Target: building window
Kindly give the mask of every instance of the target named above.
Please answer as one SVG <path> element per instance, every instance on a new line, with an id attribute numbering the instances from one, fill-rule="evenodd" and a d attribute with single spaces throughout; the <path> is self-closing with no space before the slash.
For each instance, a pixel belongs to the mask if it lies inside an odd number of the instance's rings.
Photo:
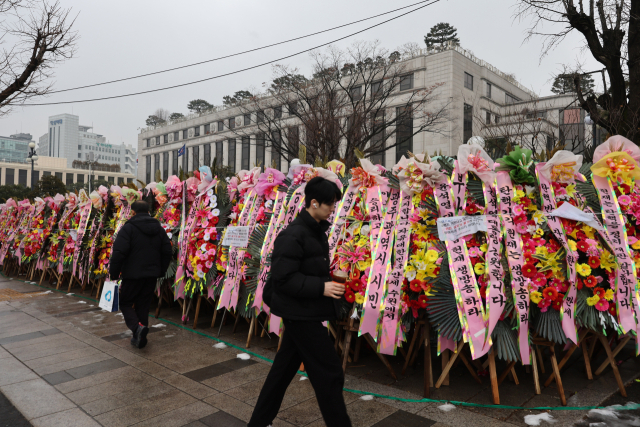
<path id="1" fill-rule="evenodd" d="M 194 131 L 194 137 L 200 136 L 200 126 L 195 126 Z"/>
<path id="2" fill-rule="evenodd" d="M 165 143 L 165 144 L 169 142 L 169 135 L 167 134 L 166 133 L 163 137 L 163 143 Z M 117 152 L 119 155 L 119 150 Z"/>
<path id="3" fill-rule="evenodd" d="M 173 136 L 174 142 L 179 140 L 179 131 L 175 132 L 174 133 L 174 138 Z"/>
<path id="4" fill-rule="evenodd" d="M 108 180 L 109 184 L 114 184 L 114 178 L 113 176 L 109 176 L 108 178 L 107 176 L 107 182 Z"/>
<path id="5" fill-rule="evenodd" d="M 146 139 L 146 147 L 150 147 L 150 139 Z"/>
<path id="6" fill-rule="evenodd" d="M 277 106 L 279 107 L 274 107 L 274 119 L 278 119 L 282 118 L 282 106 Z"/>
<path id="7" fill-rule="evenodd" d="M 505 103 L 508 104 L 512 104 L 517 102 L 520 101 L 519 99 L 508 93 L 505 93 Z"/>
<path id="8" fill-rule="evenodd" d="M 232 117 L 228 119 L 228 128 L 230 129 L 234 129 L 235 127 L 235 117 Z"/>
<path id="9" fill-rule="evenodd" d="M 62 181 L 63 176 L 62 172 L 55 172 L 55 177 L 61 181 Z M 7 171 L 9 171 L 8 169 Z M 13 175 L 12 176 L 13 178 Z"/>
<path id="10" fill-rule="evenodd" d="M 105 177 L 103 176 L 97 176 L 97 180 L 100 181 L 105 181 Z M 57 177 L 57 174 L 56 175 Z"/>
<path id="11" fill-rule="evenodd" d="M 494 119 L 494 123 L 497 124 L 501 123 L 500 122 L 500 117 L 499 115 L 495 115 Z"/>
<path id="12" fill-rule="evenodd" d="M 371 85 L 371 95 L 374 96 L 378 96 L 382 95 L 382 81 L 376 81 L 378 82 L 373 82 Z"/>
<path id="13" fill-rule="evenodd" d="M 189 148 L 187 147 L 185 147 L 184 153 L 182 157 L 182 169 L 184 174 L 186 175 L 188 172 L 188 156 Z"/>
<path id="14" fill-rule="evenodd" d="M 577 108 L 560 110 L 559 117 L 560 121 L 559 126 L 559 138 L 562 145 L 563 145 L 573 152 L 582 152 L 584 148 L 585 137 L 584 110 Z"/>
<path id="15" fill-rule="evenodd" d="M 27 185 L 27 170 L 18 169 L 18 185 L 20 185 L 26 187 Z"/>
<path id="16" fill-rule="evenodd" d="M 399 107 L 396 109 L 397 121 L 396 138 L 397 142 L 396 149 L 396 162 L 400 161 L 401 157 L 411 151 L 413 151 L 413 126 L 412 109 L 405 107 Z"/>
<path id="17" fill-rule="evenodd" d="M 409 90 L 409 89 L 413 89 L 414 83 L 414 73 L 406 75 L 400 77 L 400 91 Z"/>
<path id="18" fill-rule="evenodd" d="M 78 153 L 78 158 L 81 159 L 81 153 Z"/>
<path id="19" fill-rule="evenodd" d="M 288 162 L 295 158 L 299 156 L 299 143 L 300 145 L 299 128 L 296 126 L 287 129 L 287 148 L 290 154 L 288 157 Z M 302 164 L 306 163 L 306 159 L 300 159 Z"/>
<path id="20" fill-rule="evenodd" d="M 85 175 L 81 174 L 78 174 L 77 177 L 77 182 L 83 184 L 84 184 L 84 181 Z"/>
<path id="21" fill-rule="evenodd" d="M 182 139 L 187 139 L 188 137 L 188 130 L 186 129 L 182 131 Z"/>
<path id="22" fill-rule="evenodd" d="M 256 137 L 256 164 L 264 168 L 265 164 L 265 139 L 264 134 L 258 134 Z"/>
<path id="23" fill-rule="evenodd" d="M 205 135 L 210 133 L 210 124 L 205 124 L 204 127 L 204 133 Z"/>
<path id="24" fill-rule="evenodd" d="M 223 121 L 219 121 L 217 124 L 217 129 L 219 132 L 224 130 L 224 125 Z"/>
<path id="25" fill-rule="evenodd" d="M 203 152 L 204 150 L 204 166 L 210 166 L 211 164 L 211 144 L 206 144 L 202 147 L 204 147 Z"/>
<path id="26" fill-rule="evenodd" d="M 251 114 L 244 114 L 243 118 L 243 122 L 244 126 L 247 126 L 251 124 Z"/>
<path id="27" fill-rule="evenodd" d="M 151 156 L 146 156 L 146 182 L 147 184 L 151 183 Z"/>
<path id="28" fill-rule="evenodd" d="M 66 185 L 72 185 L 73 183 L 74 174 L 72 173 L 66 173 Z"/>
<path id="29" fill-rule="evenodd" d="M 466 143 L 472 136 L 473 128 L 472 130 L 472 126 L 473 106 L 466 104 L 464 104 L 463 117 L 463 143 Z"/>
<path id="30" fill-rule="evenodd" d="M 385 140 L 384 117 L 384 111 L 379 111 L 374 117 L 373 123 L 373 127 L 372 131 L 375 132 L 371 139 L 371 146 L 373 154 L 370 157 L 370 161 L 374 164 L 385 165 Z"/>
<path id="31" fill-rule="evenodd" d="M 357 101 L 361 99 L 362 97 L 362 85 L 351 88 L 350 93 L 351 97 L 353 101 Z"/>
<path id="32" fill-rule="evenodd" d="M 216 141 L 216 158 L 215 156 L 216 165 L 219 166 L 223 164 L 223 143 L 222 141 L 218 141 L 217 143 Z"/>
<path id="33" fill-rule="evenodd" d="M 12 168 L 7 168 L 6 171 L 5 185 L 14 185 L 14 169 Z"/>
<path id="34" fill-rule="evenodd" d="M 51 176 L 51 172 L 49 171 L 43 171 L 43 177 L 46 176 Z"/>
<path id="35" fill-rule="evenodd" d="M 491 113 L 488 111 L 486 111 L 486 123 L 487 125 L 491 124 Z"/>
<path id="36" fill-rule="evenodd" d="M 264 111 L 258 111 L 257 114 L 257 123 L 264 123 L 265 119 L 265 115 Z"/>
<path id="37" fill-rule="evenodd" d="M 271 151 L 272 165 L 274 165 L 274 169 L 281 170 L 281 153 L 280 155 L 281 147 L 281 143 L 282 137 L 280 131 L 273 131 L 272 134 L 272 144 Z"/>
<path id="38" fill-rule="evenodd" d="M 473 90 L 473 76 L 468 73 L 465 72 L 464 75 L 464 87 L 470 90 Z"/>
<path id="39" fill-rule="evenodd" d="M 288 112 L 290 116 L 292 116 L 296 115 L 297 111 L 297 103 L 295 102 L 293 102 L 288 104 Z"/>
<path id="40" fill-rule="evenodd" d="M 82 150 L 82 145 L 78 145 L 78 150 Z"/>
<path id="41" fill-rule="evenodd" d="M 249 170 L 250 166 L 250 138 L 247 136 L 243 137 L 242 137 L 241 160 L 241 169 L 248 170 Z"/>
<path id="42" fill-rule="evenodd" d="M 235 173 L 236 157 L 236 140 L 237 139 L 233 138 L 228 140 L 228 161 L 227 163 L 231 171 L 231 172 Z"/>
<path id="43" fill-rule="evenodd" d="M 192 147 L 192 168 L 194 171 L 199 169 L 200 165 L 199 156 L 199 146 L 196 146 Z"/>
<path id="44" fill-rule="evenodd" d="M 486 83 L 486 96 L 487 98 L 491 98 L 492 96 L 492 85 L 490 83 Z"/>
<path id="45" fill-rule="evenodd" d="M 162 178 L 165 183 L 167 179 L 169 174 L 169 159 L 170 151 L 169 153 L 168 151 L 163 153 L 163 172 Z"/>
<path id="46" fill-rule="evenodd" d="M 178 150 L 174 150 L 173 152 L 172 167 L 172 174 L 177 175 L 178 175 L 179 171 L 178 166 Z"/>

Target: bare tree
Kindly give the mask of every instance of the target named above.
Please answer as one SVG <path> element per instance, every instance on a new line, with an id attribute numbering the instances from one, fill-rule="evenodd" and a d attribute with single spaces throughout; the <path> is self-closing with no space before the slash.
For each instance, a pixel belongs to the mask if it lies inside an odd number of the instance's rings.
<path id="1" fill-rule="evenodd" d="M 170 111 L 167 110 L 163 108 L 159 108 L 152 114 L 161 120 L 165 122 L 169 120 L 171 115 Z"/>
<path id="2" fill-rule="evenodd" d="M 542 57 L 560 43 L 570 32 L 579 31 L 584 38 L 584 48 L 592 53 L 593 58 L 604 66 L 603 74 L 604 94 L 583 93 L 580 73 L 576 73 L 572 76 L 581 107 L 589 112 L 592 119 L 611 134 L 620 134 L 640 145 L 640 0 L 558 0 L 520 0 L 520 5 L 516 17 L 533 17 L 533 24 L 528 33 L 528 38 L 534 36 L 542 36 L 544 40 L 542 50 Z M 605 73 L 609 81 L 608 89 L 604 77 Z"/>
<path id="3" fill-rule="evenodd" d="M 341 159 L 349 168 L 356 164 L 358 151 L 368 157 L 374 156 L 394 147 L 406 151 L 403 143 L 421 132 L 445 133 L 443 124 L 448 121 L 448 100 L 437 99 L 437 90 L 442 84 L 415 88 L 406 62 L 400 60 L 400 54 L 380 48 L 378 42 L 357 42 L 345 51 L 332 47 L 323 52 L 313 52 L 313 75 L 311 79 L 303 78 L 296 69 L 280 65 L 274 67 L 274 80 L 279 84 L 270 86 L 267 95 L 254 97 L 239 106 L 243 114 L 257 113 L 252 120 L 253 128 L 235 129 L 236 134 L 247 136 L 257 130 L 271 147 L 272 153 L 288 160 L 298 157 L 300 144 L 305 144 L 308 157 L 302 161 Z"/>
<path id="4" fill-rule="evenodd" d="M 4 45 L 0 54 L 0 115 L 8 114 L 13 106 L 21 104 L 31 99 L 48 94 L 52 89 L 52 83 L 47 81 L 53 76 L 55 66 L 74 55 L 78 36 L 72 29 L 75 19 L 70 17 L 70 9 L 63 9 L 58 2 L 26 0 L 0 0 L 0 39 Z"/>

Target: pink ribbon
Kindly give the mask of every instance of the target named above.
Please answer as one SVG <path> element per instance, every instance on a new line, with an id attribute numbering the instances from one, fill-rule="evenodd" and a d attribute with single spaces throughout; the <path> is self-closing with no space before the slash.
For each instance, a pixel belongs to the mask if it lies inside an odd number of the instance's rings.
<path id="1" fill-rule="evenodd" d="M 73 260 L 72 275 L 75 275 L 76 270 L 79 256 L 80 255 L 83 237 L 86 230 L 87 225 L 89 217 L 91 212 L 92 204 L 88 203 L 87 205 L 82 207 L 81 218 L 78 225 L 77 234 L 76 246 L 74 252 Z"/>

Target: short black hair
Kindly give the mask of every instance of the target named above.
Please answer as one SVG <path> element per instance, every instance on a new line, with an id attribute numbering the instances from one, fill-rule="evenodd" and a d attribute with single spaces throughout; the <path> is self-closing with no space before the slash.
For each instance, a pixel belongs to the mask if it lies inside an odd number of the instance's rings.
<path id="1" fill-rule="evenodd" d="M 320 203 L 329 205 L 334 203 L 342 198 L 342 193 L 336 184 L 333 182 L 321 177 L 315 177 L 307 183 L 304 190 L 305 196 L 305 208 L 310 208 L 311 200 L 315 199 Z"/>
<path id="2" fill-rule="evenodd" d="M 141 200 L 137 201 L 136 201 L 131 205 L 131 209 L 137 214 L 142 213 L 149 213 L 150 209 L 150 206 L 148 202 Z"/>

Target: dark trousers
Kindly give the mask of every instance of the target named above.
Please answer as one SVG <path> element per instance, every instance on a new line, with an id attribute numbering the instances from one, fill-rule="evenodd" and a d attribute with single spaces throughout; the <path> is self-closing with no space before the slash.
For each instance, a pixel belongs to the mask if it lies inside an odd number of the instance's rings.
<path id="1" fill-rule="evenodd" d="M 265 427 L 270 425 L 276 417 L 278 413 L 287 388 L 294 377 L 302 362 L 314 389 L 319 406 L 326 425 L 333 427 L 351 427 L 351 422 L 347 413 L 342 391 L 344 383 L 344 375 L 340 361 L 329 337 L 327 331 L 320 322 L 298 321 L 284 320 L 285 329 L 281 347 L 277 353 L 271 369 L 263 386 L 250 421 L 247 427 Z"/>
<path id="2" fill-rule="evenodd" d="M 129 329 L 135 332 L 140 323 L 148 327 L 148 317 L 152 299 L 156 286 L 157 278 L 142 278 L 140 279 L 123 279 L 120 288 L 120 293 L 119 306 L 124 318 L 126 324 Z"/>

